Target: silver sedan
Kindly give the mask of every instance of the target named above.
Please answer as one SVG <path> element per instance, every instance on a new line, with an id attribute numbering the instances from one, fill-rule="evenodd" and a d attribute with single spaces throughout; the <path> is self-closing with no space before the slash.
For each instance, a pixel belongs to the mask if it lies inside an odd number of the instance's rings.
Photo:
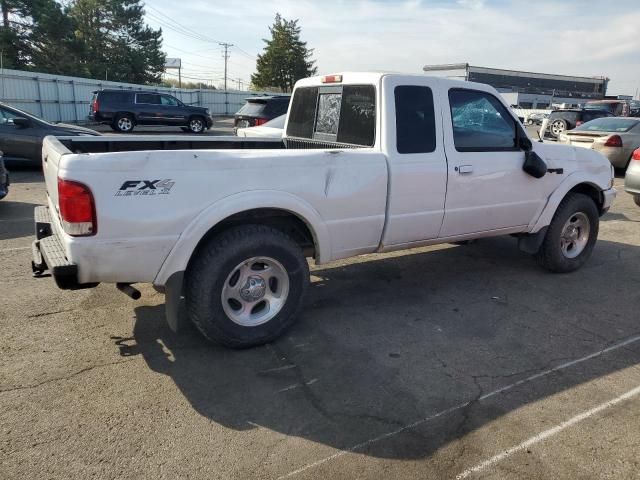
<path id="1" fill-rule="evenodd" d="M 620 117 L 603 117 L 585 123 L 574 129 L 559 136 L 559 142 L 579 147 L 588 148 L 598 151 L 607 157 L 613 166 L 617 168 L 626 168 L 635 149 L 640 148 L 640 118 Z"/>
<path id="2" fill-rule="evenodd" d="M 633 152 L 632 157 L 626 172 L 625 179 L 625 191 L 633 195 L 635 203 L 640 207 L 640 147 Z"/>

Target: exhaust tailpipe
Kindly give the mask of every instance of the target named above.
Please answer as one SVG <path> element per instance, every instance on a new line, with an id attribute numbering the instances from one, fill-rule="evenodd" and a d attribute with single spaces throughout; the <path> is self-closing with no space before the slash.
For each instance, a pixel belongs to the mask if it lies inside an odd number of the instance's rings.
<path id="1" fill-rule="evenodd" d="M 141 292 L 137 289 L 132 286 L 128 283 L 116 283 L 116 288 L 134 300 L 137 300 L 141 298 Z"/>

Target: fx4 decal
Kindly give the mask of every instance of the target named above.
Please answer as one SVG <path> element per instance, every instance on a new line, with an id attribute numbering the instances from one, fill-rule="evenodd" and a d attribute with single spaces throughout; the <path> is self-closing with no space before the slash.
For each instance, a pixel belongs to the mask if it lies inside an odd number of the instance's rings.
<path id="1" fill-rule="evenodd" d="M 172 179 L 159 179 L 157 180 L 128 180 L 124 182 L 114 196 L 147 196 L 164 195 L 169 194 L 175 183 Z"/>

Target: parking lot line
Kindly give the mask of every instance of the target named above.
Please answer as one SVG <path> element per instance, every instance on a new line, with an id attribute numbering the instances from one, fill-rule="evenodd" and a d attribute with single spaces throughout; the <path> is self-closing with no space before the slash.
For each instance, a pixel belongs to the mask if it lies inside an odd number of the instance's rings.
<path id="1" fill-rule="evenodd" d="M 552 436 L 571 426 L 576 424 L 605 410 L 615 405 L 640 394 L 640 385 L 633 389 L 617 397 L 569 419 L 528 439 L 520 444 L 510 448 L 501 453 L 496 455 L 461 473 L 456 476 L 456 480 L 462 480 L 466 478 L 470 475 L 485 469 L 516 453 L 521 451 Z"/>
<path id="2" fill-rule="evenodd" d="M 29 246 L 25 246 L 27 247 L 18 247 L 10 248 L 0 249 L 0 253 L 18 251 L 31 249 L 33 247 Z"/>
<path id="3" fill-rule="evenodd" d="M 391 438 L 405 431 L 412 429 L 429 422 L 435 419 L 465 408 L 475 401 L 482 401 L 553 373 L 601 356 L 605 354 L 619 349 L 640 341 L 640 335 L 638 335 L 614 344 L 608 347 L 592 353 L 583 357 L 566 362 L 490 392 L 478 398 L 464 402 L 421 419 L 392 431 L 386 433 L 339 451 L 329 456 L 303 466 L 293 471 L 278 477 L 279 480 L 295 476 L 307 470 L 314 468 L 343 456 L 347 454 L 352 453 L 377 442 Z"/>

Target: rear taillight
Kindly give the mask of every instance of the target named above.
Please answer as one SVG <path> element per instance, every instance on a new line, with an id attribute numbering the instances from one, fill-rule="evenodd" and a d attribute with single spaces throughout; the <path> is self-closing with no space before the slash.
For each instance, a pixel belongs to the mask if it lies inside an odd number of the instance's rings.
<path id="1" fill-rule="evenodd" d="M 622 147 L 622 140 L 620 136 L 618 135 L 613 135 L 608 138 L 604 144 L 604 146 L 609 147 Z"/>
<path id="2" fill-rule="evenodd" d="M 264 124 L 268 121 L 267 120 L 262 118 L 259 118 L 255 119 L 255 126 L 259 126 Z"/>
<path id="3" fill-rule="evenodd" d="M 78 182 L 58 178 L 58 203 L 62 226 L 65 232 L 72 236 L 88 236 L 95 235 L 97 231 L 97 225 L 95 207 L 93 196 L 89 188 L 83 184 Z"/>
<path id="4" fill-rule="evenodd" d="M 94 114 L 98 111 L 99 107 L 98 99 L 96 98 L 95 98 L 92 103 L 92 105 L 91 107 Z"/>
<path id="5" fill-rule="evenodd" d="M 632 155 L 632 160 L 639 161 L 640 161 L 640 148 L 639 148 L 635 150 L 634 151 Z"/>
<path id="6" fill-rule="evenodd" d="M 577 127 L 583 124 L 584 122 L 579 120 L 577 121 L 576 122 L 576 127 Z"/>

